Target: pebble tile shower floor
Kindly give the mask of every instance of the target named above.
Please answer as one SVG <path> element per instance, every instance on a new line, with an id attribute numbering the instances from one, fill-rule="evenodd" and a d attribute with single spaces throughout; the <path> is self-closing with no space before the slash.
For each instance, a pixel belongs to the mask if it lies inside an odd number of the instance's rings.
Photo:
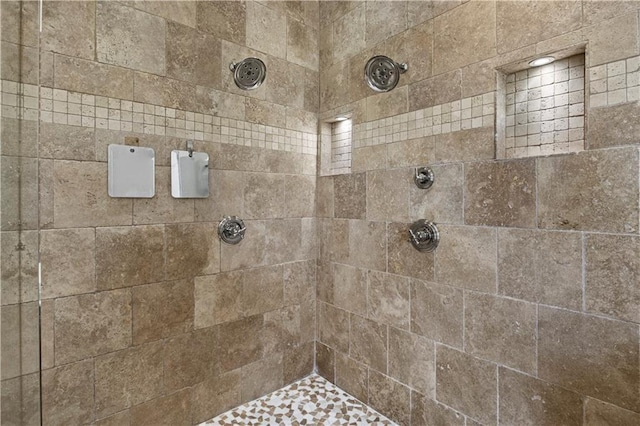
<path id="1" fill-rule="evenodd" d="M 199 425 L 201 426 L 258 425 L 262 426 L 317 425 L 356 425 L 395 426 L 396 424 L 387 418 L 343 391 L 316 374 L 308 377 L 258 399 L 237 407 Z"/>

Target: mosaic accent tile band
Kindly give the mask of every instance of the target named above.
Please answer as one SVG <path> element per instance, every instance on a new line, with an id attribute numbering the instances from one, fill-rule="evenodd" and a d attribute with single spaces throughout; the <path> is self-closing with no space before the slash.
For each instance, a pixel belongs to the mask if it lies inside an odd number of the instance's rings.
<path id="1" fill-rule="evenodd" d="M 202 426 L 255 425 L 267 426 L 290 425 L 324 425 L 393 426 L 397 424 L 343 391 L 321 377 L 317 375 L 312 375 L 263 397 L 240 406 L 199 425 Z"/>
<path id="2" fill-rule="evenodd" d="M 597 66 L 590 68 L 589 73 L 590 81 L 589 85 L 590 101 L 590 107 L 610 106 L 628 102 L 640 101 L 640 56 L 634 57 Z"/>
<path id="3" fill-rule="evenodd" d="M 2 117 L 38 121 L 38 105 L 40 104 L 40 120 L 44 122 L 153 135 L 171 136 L 199 141 L 225 143 L 307 154 L 317 155 L 317 134 L 281 128 L 171 108 L 150 104 L 72 92 L 65 90 L 40 87 L 40 103 L 38 102 L 38 86 L 2 80 Z"/>
<path id="4" fill-rule="evenodd" d="M 495 119 L 495 92 L 489 92 L 484 94 L 414 111 L 391 117 L 354 125 L 354 147 L 358 148 L 395 142 L 405 140 L 475 128 L 493 126 Z"/>
<path id="5" fill-rule="evenodd" d="M 505 150 L 506 158 L 514 158 L 575 152 L 584 150 L 584 99 L 585 75 L 584 54 L 580 54 L 542 66 L 528 69 L 507 75 L 506 82 L 506 109 Z"/>

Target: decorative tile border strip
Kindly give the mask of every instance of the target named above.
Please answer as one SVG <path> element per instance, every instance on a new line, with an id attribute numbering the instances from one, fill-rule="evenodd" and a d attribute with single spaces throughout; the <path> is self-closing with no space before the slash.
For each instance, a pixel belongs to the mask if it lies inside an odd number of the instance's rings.
<path id="1" fill-rule="evenodd" d="M 354 126 L 354 147 L 358 148 L 383 144 L 470 129 L 484 127 L 490 127 L 494 125 L 495 117 L 495 92 L 489 92 L 484 94 L 398 115 L 391 117 L 358 124 Z"/>
<path id="2" fill-rule="evenodd" d="M 640 101 L 640 56 L 625 59 L 589 68 L 589 73 L 590 81 L 589 85 L 590 101 L 590 107 L 610 106 L 628 102 Z"/>
<path id="3" fill-rule="evenodd" d="M 40 87 L 40 99 L 38 99 L 38 86 L 2 80 L 2 117 L 38 121 L 38 113 L 41 122 L 153 135 L 169 136 L 200 141 L 225 143 L 307 154 L 317 155 L 317 134 L 282 128 L 171 108 L 150 104 L 73 92 L 65 90 Z"/>

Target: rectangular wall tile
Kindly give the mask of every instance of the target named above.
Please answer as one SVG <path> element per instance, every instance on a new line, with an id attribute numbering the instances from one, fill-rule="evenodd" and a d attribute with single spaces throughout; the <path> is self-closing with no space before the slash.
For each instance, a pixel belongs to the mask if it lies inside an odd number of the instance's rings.
<path id="1" fill-rule="evenodd" d="M 411 280 L 411 332 L 448 345 L 463 348 L 463 326 L 464 318 L 463 291 L 455 288 L 416 280 Z"/>
<path id="2" fill-rule="evenodd" d="M 622 148 L 603 151 L 587 151 L 575 155 L 544 158 L 537 160 L 538 188 L 538 227 L 554 229 L 591 230 L 596 231 L 626 233 L 637 233 L 639 220 L 637 205 L 640 192 L 638 186 L 638 150 L 634 148 Z"/>
<path id="3" fill-rule="evenodd" d="M 453 408 L 458 410 L 467 415 L 484 423 L 492 424 L 496 422 L 497 372 L 497 367 L 493 364 L 481 360 L 464 353 L 442 346 L 437 346 L 436 385 L 436 394 L 438 400 Z"/>
<path id="4" fill-rule="evenodd" d="M 351 313 L 351 322 L 349 336 L 349 353 L 354 359 L 367 365 L 373 369 L 382 372 L 386 372 L 387 366 L 387 326 Z"/>
<path id="5" fill-rule="evenodd" d="M 603 400 L 637 412 L 640 408 L 640 372 L 637 367 L 640 357 L 639 334 L 637 325 L 551 308 L 539 307 L 539 323 L 538 375 L 541 379 L 561 385 L 565 388 Z"/>

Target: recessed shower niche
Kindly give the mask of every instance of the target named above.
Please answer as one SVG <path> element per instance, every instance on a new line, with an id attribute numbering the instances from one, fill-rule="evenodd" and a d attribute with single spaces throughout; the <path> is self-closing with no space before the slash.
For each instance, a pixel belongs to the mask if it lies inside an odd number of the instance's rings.
<path id="1" fill-rule="evenodd" d="M 351 173 L 353 125 L 351 117 L 347 115 L 338 115 L 336 117 L 320 122 L 320 174 L 324 176 Z"/>
<path id="2" fill-rule="evenodd" d="M 498 70 L 496 132 L 496 156 L 500 159 L 539 156 L 577 152 L 584 150 L 585 120 L 585 60 L 584 47 L 558 52 L 510 65 Z"/>

